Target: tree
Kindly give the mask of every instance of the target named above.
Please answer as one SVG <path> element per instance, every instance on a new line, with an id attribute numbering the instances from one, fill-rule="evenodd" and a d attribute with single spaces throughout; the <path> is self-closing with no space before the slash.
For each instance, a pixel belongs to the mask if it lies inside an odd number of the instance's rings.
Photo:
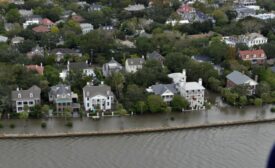
<path id="1" fill-rule="evenodd" d="M 228 52 L 228 46 L 217 38 L 213 39 L 212 39 L 211 43 L 208 49 L 209 56 L 213 59 L 214 63 L 221 63 L 223 61 L 226 56 Z"/>
<path id="2" fill-rule="evenodd" d="M 208 84 L 209 88 L 213 91 L 218 92 L 221 90 L 221 81 L 213 77 L 210 77 L 208 80 Z"/>
<path id="3" fill-rule="evenodd" d="M 41 112 L 43 116 L 47 115 L 49 113 L 50 107 L 47 105 L 43 105 L 41 109 Z"/>
<path id="4" fill-rule="evenodd" d="M 15 22 L 19 22 L 20 20 L 20 15 L 18 9 L 14 8 L 12 9 L 11 9 L 7 12 L 6 17 L 7 21 L 10 22 L 14 23 Z"/>
<path id="5" fill-rule="evenodd" d="M 60 80 L 59 75 L 59 71 L 55 68 L 49 65 L 47 65 L 46 67 L 45 65 L 44 75 L 47 80 L 49 83 L 49 85 L 54 85 L 58 84 L 58 83 Z"/>
<path id="6" fill-rule="evenodd" d="M 263 103 L 261 98 L 256 98 L 254 101 L 254 105 L 258 107 L 262 106 L 262 102 Z"/>
<path id="7" fill-rule="evenodd" d="M 219 26 L 223 26 L 224 25 L 228 22 L 228 18 L 226 14 L 221 10 L 218 9 L 214 11 L 213 14 L 215 21 L 216 19 L 216 24 Z"/>
<path id="8" fill-rule="evenodd" d="M 144 114 L 142 113 L 146 112 L 147 108 L 146 103 L 143 101 L 138 101 L 135 106 L 136 107 L 136 111 L 141 114 Z"/>
<path id="9" fill-rule="evenodd" d="M 118 113 L 120 115 L 126 115 L 127 113 L 127 112 L 124 108 L 122 104 L 118 104 L 116 108 L 116 113 Z"/>
<path id="10" fill-rule="evenodd" d="M 157 95 L 149 95 L 147 98 L 147 102 L 148 108 L 150 111 L 150 112 L 154 113 L 163 112 L 166 107 L 166 105 L 163 101 L 161 97 Z"/>
<path id="11" fill-rule="evenodd" d="M 113 73 L 110 77 L 110 83 L 112 88 L 115 92 L 117 97 L 120 98 L 121 98 L 122 94 L 122 90 L 124 86 L 125 79 L 122 73 L 118 72 Z"/>
<path id="12" fill-rule="evenodd" d="M 187 100 L 182 97 L 178 95 L 175 95 L 172 100 L 171 103 L 172 111 L 179 112 L 183 111 L 182 110 L 182 109 L 186 109 L 188 107 L 188 103 Z"/>
<path id="13" fill-rule="evenodd" d="M 63 111 L 63 115 L 65 118 L 66 121 L 67 119 L 72 117 L 72 110 L 68 108 L 65 108 Z"/>
<path id="14" fill-rule="evenodd" d="M 145 99 L 144 88 L 139 86 L 135 84 L 129 84 L 127 87 L 126 92 L 125 92 L 123 101 L 124 106 L 128 109 L 136 109 L 137 102 L 142 101 Z M 138 108 L 137 110 L 138 112 L 140 108 Z"/>
<path id="15" fill-rule="evenodd" d="M 240 96 L 239 101 L 240 106 L 243 106 L 247 104 L 247 97 L 245 96 Z"/>

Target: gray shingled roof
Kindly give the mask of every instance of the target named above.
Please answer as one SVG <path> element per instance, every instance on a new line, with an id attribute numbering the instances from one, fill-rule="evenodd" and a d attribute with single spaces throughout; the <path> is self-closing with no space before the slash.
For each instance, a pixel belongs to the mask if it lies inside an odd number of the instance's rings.
<path id="1" fill-rule="evenodd" d="M 85 62 L 70 62 L 69 65 L 70 70 L 80 70 L 87 69 L 92 67 L 89 63 Z"/>
<path id="2" fill-rule="evenodd" d="M 113 96 L 113 94 L 111 90 L 110 86 L 109 86 L 102 84 L 101 85 L 95 86 L 91 85 L 87 85 L 83 88 L 84 96 L 87 97 L 92 97 L 98 95 L 107 96 L 111 96 L 109 95 Z"/>
<path id="3" fill-rule="evenodd" d="M 243 84 L 244 84 L 250 80 L 252 80 L 251 78 L 246 75 L 241 73 L 238 71 L 233 71 L 233 72 L 227 75 L 226 78 L 231 81 L 238 85 Z"/>
<path id="4" fill-rule="evenodd" d="M 34 85 L 32 87 L 26 90 L 20 90 L 12 91 L 12 100 L 14 101 L 18 100 L 33 99 L 40 99 L 40 96 L 41 90 L 38 86 Z M 18 97 L 19 94 L 21 94 L 21 98 Z"/>
<path id="5" fill-rule="evenodd" d="M 141 65 L 145 62 L 144 58 L 130 58 L 126 60 L 128 63 L 128 65 Z"/>
<path id="6" fill-rule="evenodd" d="M 150 60 L 156 60 L 161 61 L 159 60 L 164 60 L 164 58 L 161 54 L 156 51 L 151 52 L 153 53 L 147 53 L 146 58 Z"/>
<path id="7" fill-rule="evenodd" d="M 71 89 L 70 86 L 62 84 L 57 84 L 59 85 L 52 86 L 50 90 L 50 94 L 52 95 L 56 95 L 58 94 L 60 95 L 65 94 L 69 94 L 71 93 Z"/>
<path id="8" fill-rule="evenodd" d="M 155 84 L 157 85 L 152 85 L 151 87 L 154 93 L 158 95 L 162 95 L 165 91 L 170 90 L 173 94 L 174 92 L 174 94 L 178 92 L 176 89 L 175 84 Z"/>

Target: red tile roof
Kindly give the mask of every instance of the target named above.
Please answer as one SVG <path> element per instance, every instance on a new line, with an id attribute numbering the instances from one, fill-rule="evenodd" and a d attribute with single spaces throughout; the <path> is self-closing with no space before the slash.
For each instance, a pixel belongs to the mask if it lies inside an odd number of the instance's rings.
<path id="1" fill-rule="evenodd" d="M 249 60 L 257 58 L 258 59 L 266 59 L 266 55 L 263 49 L 259 49 L 257 50 L 249 50 L 239 51 L 239 57 L 243 60 Z"/>
<path id="2" fill-rule="evenodd" d="M 46 18 L 45 18 L 41 20 L 41 24 L 46 26 L 50 26 L 54 24 L 50 19 Z"/>
<path id="3" fill-rule="evenodd" d="M 31 29 L 35 32 L 40 33 L 45 33 L 50 31 L 50 29 L 46 26 L 41 25 L 37 26 Z"/>
<path id="4" fill-rule="evenodd" d="M 41 65 L 42 66 L 36 65 L 28 65 L 25 67 L 29 70 L 34 71 L 41 75 L 43 75 L 44 69 L 45 68 Z"/>
<path id="5" fill-rule="evenodd" d="M 189 13 L 194 11 L 194 8 L 193 8 L 186 4 L 184 4 L 179 8 L 178 8 L 177 12 L 184 13 Z"/>

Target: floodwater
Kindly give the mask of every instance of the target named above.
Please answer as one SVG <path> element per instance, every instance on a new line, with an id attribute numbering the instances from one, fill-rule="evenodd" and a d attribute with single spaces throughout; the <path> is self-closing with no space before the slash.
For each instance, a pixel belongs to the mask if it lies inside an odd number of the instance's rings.
<path id="1" fill-rule="evenodd" d="M 182 167 L 187 168 L 261 168 L 265 167 L 269 152 L 273 144 L 275 137 L 275 122 L 261 124 L 236 126 L 196 129 L 166 132 L 123 135 L 90 137 L 51 138 L 47 139 L 8 139 L 0 140 L 0 147 L 1 151 L 0 164 L 0 168 L 12 168 L 16 167 L 25 168 L 88 168 L 178 168 Z"/>

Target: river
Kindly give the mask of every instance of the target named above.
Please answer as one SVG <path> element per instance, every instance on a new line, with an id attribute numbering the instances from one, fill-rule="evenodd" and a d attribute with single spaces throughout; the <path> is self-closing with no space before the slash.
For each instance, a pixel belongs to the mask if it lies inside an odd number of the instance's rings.
<path id="1" fill-rule="evenodd" d="M 17 167 L 24 168 L 29 168 L 33 167 L 38 168 L 105 168 L 177 168 L 181 167 L 192 168 L 261 168 L 265 167 L 268 154 L 275 138 L 275 122 L 271 123 L 211 128 L 154 133 L 109 136 L 64 138 L 36 139 L 6 139 L 0 140 L 0 147 L 1 151 L 0 162 L 0 168 L 13 168 Z"/>

